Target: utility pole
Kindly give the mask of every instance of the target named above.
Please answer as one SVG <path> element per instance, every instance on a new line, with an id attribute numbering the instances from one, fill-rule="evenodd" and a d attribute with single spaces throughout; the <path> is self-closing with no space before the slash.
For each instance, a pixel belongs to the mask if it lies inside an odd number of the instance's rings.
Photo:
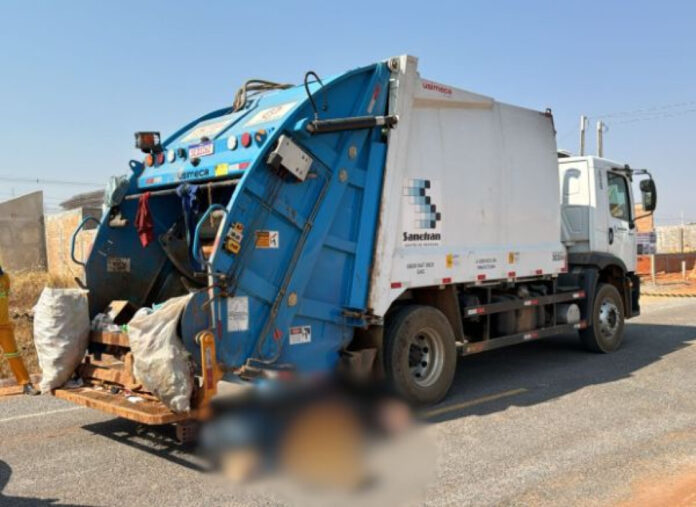
<path id="1" fill-rule="evenodd" d="M 580 156 L 585 156 L 585 136 L 588 120 L 585 115 L 580 115 L 580 148 L 579 152 Z"/>
<path id="2" fill-rule="evenodd" d="M 603 139 L 603 134 L 606 130 L 606 126 L 601 120 L 597 122 L 597 156 L 601 158 L 604 154 Z"/>

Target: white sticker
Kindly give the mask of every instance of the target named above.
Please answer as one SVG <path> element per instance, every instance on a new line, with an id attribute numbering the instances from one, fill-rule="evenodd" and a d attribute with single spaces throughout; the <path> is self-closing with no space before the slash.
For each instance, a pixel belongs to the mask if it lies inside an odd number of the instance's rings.
<path id="1" fill-rule="evenodd" d="M 289 340 L 290 345 L 302 344 L 311 342 L 311 326 L 307 325 L 308 326 L 302 326 L 290 327 Z"/>
<path id="2" fill-rule="evenodd" d="M 231 124 L 232 120 L 230 119 L 225 120 L 198 126 L 192 130 L 192 131 L 179 141 L 183 143 L 191 141 L 200 141 L 201 138 L 206 137 L 211 140 L 224 129 Z"/>
<path id="3" fill-rule="evenodd" d="M 263 123 L 274 121 L 279 119 L 286 115 L 296 104 L 296 102 L 292 102 L 288 103 L 282 104 L 263 109 L 252 116 L 245 126 L 251 126 Z"/>
<path id="4" fill-rule="evenodd" d="M 106 262 L 107 272 L 114 273 L 129 273 L 131 270 L 131 259 L 127 257 L 107 257 Z"/>
<path id="5" fill-rule="evenodd" d="M 260 230 L 256 232 L 256 248 L 265 249 L 275 249 L 279 248 L 279 232 L 277 231 Z"/>
<path id="6" fill-rule="evenodd" d="M 227 298 L 227 331 L 230 332 L 247 331 L 249 326 L 249 312 L 248 297 L 244 296 Z"/>

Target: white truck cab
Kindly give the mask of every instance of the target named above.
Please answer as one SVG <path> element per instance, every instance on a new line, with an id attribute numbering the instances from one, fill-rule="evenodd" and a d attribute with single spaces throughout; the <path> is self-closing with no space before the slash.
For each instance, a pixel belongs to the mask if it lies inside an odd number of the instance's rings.
<path id="1" fill-rule="evenodd" d="M 608 159 L 591 156 L 568 156 L 560 155 L 559 165 L 562 229 L 562 241 L 566 246 L 570 255 L 595 253 L 608 254 L 621 260 L 627 272 L 635 272 L 636 263 L 635 203 L 632 193 L 632 179 L 635 174 L 648 174 L 645 170 L 635 171 L 626 165 Z M 642 185 L 652 187 L 652 198 L 654 202 L 654 185 Z M 652 199 L 644 195 L 644 201 Z"/>

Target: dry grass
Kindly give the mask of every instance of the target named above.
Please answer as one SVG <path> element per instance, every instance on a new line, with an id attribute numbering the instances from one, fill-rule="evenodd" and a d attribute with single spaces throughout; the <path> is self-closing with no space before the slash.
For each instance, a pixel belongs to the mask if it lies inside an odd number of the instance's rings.
<path id="1" fill-rule="evenodd" d="M 65 287 L 75 287 L 75 282 L 65 277 L 59 277 L 40 271 L 18 273 L 9 273 L 11 284 L 9 303 L 10 303 L 10 316 L 14 329 L 15 338 L 26 366 L 30 373 L 40 373 L 35 349 L 33 343 L 33 309 L 44 287 L 60 288 Z M 4 358 L 0 358 L 0 379 L 12 377 L 9 366 Z"/>

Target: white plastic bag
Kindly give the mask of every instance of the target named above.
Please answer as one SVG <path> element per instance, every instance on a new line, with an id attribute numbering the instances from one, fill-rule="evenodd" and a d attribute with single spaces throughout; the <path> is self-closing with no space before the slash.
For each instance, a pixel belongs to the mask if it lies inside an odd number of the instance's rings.
<path id="1" fill-rule="evenodd" d="M 134 316 L 128 324 L 128 335 L 133 358 L 133 371 L 136 379 L 174 412 L 185 412 L 190 410 L 190 400 L 193 388 L 193 381 L 189 355 L 177 333 L 178 324 L 182 313 L 192 295 L 188 295 L 170 299 L 156 309 L 142 308 Z"/>
<path id="2" fill-rule="evenodd" d="M 61 386 L 67 382 L 84 357 L 89 341 L 90 323 L 87 296 L 87 292 L 79 289 L 62 289 L 44 288 L 34 309 L 34 342 L 42 372 L 41 391 L 46 393 Z"/>

